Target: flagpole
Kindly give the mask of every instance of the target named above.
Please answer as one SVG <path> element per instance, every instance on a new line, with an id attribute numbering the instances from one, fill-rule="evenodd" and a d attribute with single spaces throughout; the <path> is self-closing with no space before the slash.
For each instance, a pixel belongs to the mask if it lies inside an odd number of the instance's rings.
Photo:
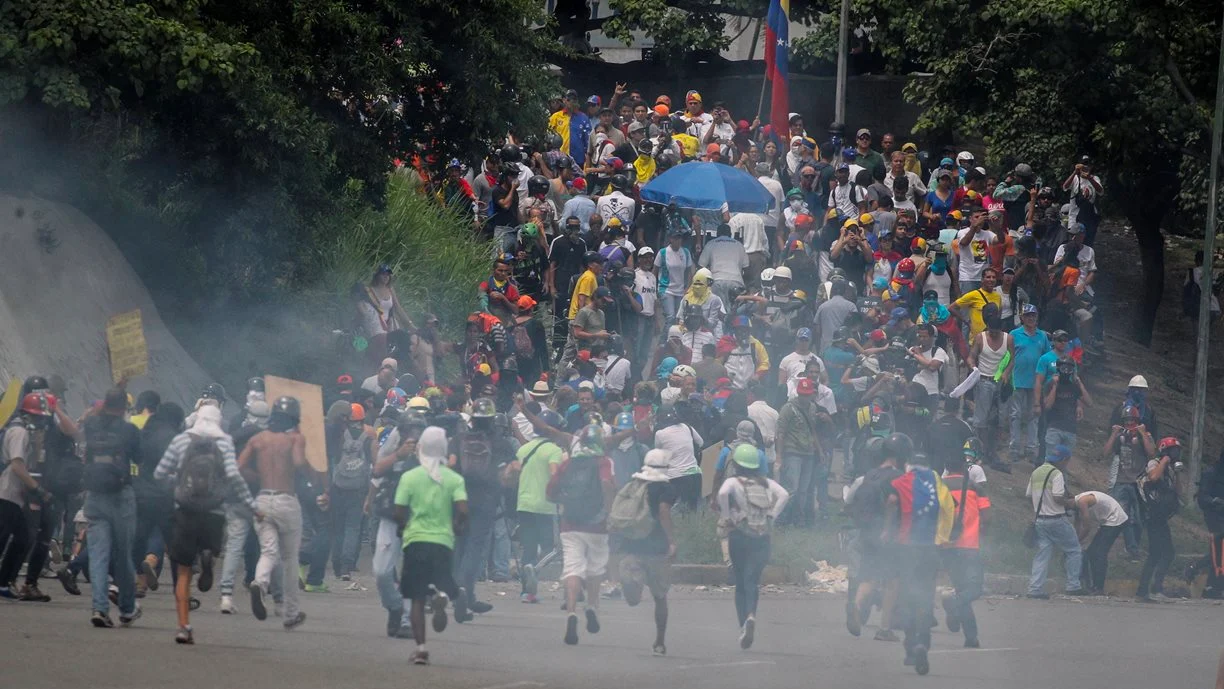
<path id="1" fill-rule="evenodd" d="M 756 116 L 759 119 L 763 109 L 764 98 L 767 86 L 769 69 L 768 64 L 768 59 L 766 59 L 766 64 L 762 80 L 762 83 Z M 753 39 L 753 47 L 750 56 L 750 60 L 755 50 L 755 44 L 757 39 L 757 35 L 761 34 L 763 28 L 764 18 L 758 19 L 757 31 Z M 773 49 L 772 45 L 765 45 L 764 52 Z"/>
<path id="2" fill-rule="evenodd" d="M 835 101 L 835 113 L 834 120 L 844 126 L 845 122 L 845 107 L 847 67 L 849 10 L 850 0 L 842 0 L 841 4 L 838 47 Z"/>

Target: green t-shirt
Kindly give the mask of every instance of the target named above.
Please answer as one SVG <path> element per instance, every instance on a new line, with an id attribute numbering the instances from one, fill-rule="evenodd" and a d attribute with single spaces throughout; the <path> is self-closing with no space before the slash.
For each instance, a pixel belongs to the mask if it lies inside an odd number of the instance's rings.
<path id="1" fill-rule="evenodd" d="M 530 454 L 530 458 L 523 467 L 519 480 L 517 499 L 517 511 L 552 515 L 557 513 L 555 504 L 546 499 L 546 491 L 551 475 L 550 466 L 561 464 L 564 459 L 564 451 L 552 441 L 536 438 L 523 445 L 516 453 L 516 459 L 522 463 Z"/>
<path id="2" fill-rule="evenodd" d="M 453 506 L 455 502 L 467 502 L 467 496 L 464 479 L 456 472 L 447 467 L 441 467 L 442 483 L 435 482 L 424 467 L 419 466 L 403 474 L 396 490 L 395 501 L 396 506 L 406 506 L 410 512 L 410 518 L 403 532 L 403 544 L 405 548 L 412 543 L 418 542 L 435 543 L 453 549 L 455 540 L 453 525 Z"/>

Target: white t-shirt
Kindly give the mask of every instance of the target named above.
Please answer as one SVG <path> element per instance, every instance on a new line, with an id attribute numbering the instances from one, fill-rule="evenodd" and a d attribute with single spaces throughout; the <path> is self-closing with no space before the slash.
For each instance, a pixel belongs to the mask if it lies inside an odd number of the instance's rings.
<path id="1" fill-rule="evenodd" d="M 657 299 L 657 277 L 646 266 L 635 270 L 634 291 L 640 298 L 642 306 L 641 317 L 653 317 L 655 313 L 655 307 Z"/>
<path id="2" fill-rule="evenodd" d="M 976 464 L 968 464 L 968 477 L 970 486 L 975 486 L 987 483 L 986 474 L 981 466 Z M 948 489 L 954 492 L 959 491 L 959 483 L 950 485 Z M 942 476 L 947 477 L 952 474 L 946 468 Z"/>
<path id="3" fill-rule="evenodd" d="M 725 122 L 718 124 L 711 123 L 701 127 L 701 132 L 698 136 L 699 140 L 704 144 L 706 135 L 712 126 L 714 129 L 714 137 L 711 142 L 725 144 L 729 143 L 734 139 L 735 133 L 735 127 L 729 123 Z"/>
<path id="4" fill-rule="evenodd" d="M 990 256 L 988 249 L 996 240 L 994 233 L 989 230 L 978 230 L 971 243 L 964 240 L 970 230 L 964 229 L 957 233 L 958 254 L 959 260 L 958 277 L 960 281 L 980 282 L 985 268 L 989 266 Z"/>
<path id="5" fill-rule="evenodd" d="M 691 350 L 691 364 L 695 365 L 704 361 L 704 356 L 702 352 L 703 347 L 707 344 L 717 344 L 717 339 L 711 331 L 703 329 L 692 331 L 686 331 L 680 337 L 682 344 Z"/>
<path id="6" fill-rule="evenodd" d="M 1098 491 L 1086 491 L 1076 496 L 1077 500 L 1091 494 L 1096 500 L 1095 504 L 1087 509 L 1089 517 L 1095 522 L 1103 526 L 1115 527 L 1124 524 L 1128 519 L 1125 511 L 1117 500 L 1105 493 Z"/>
<path id="7" fill-rule="evenodd" d="M 687 475 L 701 473 L 700 467 L 694 451 L 694 444 L 703 445 L 704 441 L 698 433 L 685 423 L 677 423 L 656 431 L 654 447 L 669 452 L 671 459 L 667 471 L 667 478 L 672 479 Z"/>
<path id="8" fill-rule="evenodd" d="M 894 196 L 894 211 L 899 215 L 904 212 L 909 214 L 912 219 L 917 220 L 918 214 L 917 207 L 911 198 L 908 198 L 902 201 L 897 201 Z"/>
<path id="9" fill-rule="evenodd" d="M 602 242 L 600 246 L 600 251 L 606 248 L 614 246 L 617 247 L 622 248 L 628 251 L 630 256 L 635 256 L 638 248 L 627 238 L 620 242 L 615 242 L 611 243 L 607 242 Z"/>
<path id="10" fill-rule="evenodd" d="M 688 125 L 686 129 L 686 133 L 692 136 L 696 137 L 700 140 L 707 125 L 711 124 L 713 120 L 712 113 L 704 112 L 697 116 L 693 116 L 686 112 L 683 115 Z"/>
<path id="11" fill-rule="evenodd" d="M 786 373 L 785 381 L 788 383 L 801 376 L 806 370 L 808 362 L 814 360 L 818 363 L 820 372 L 825 372 L 825 365 L 818 355 L 814 352 L 810 352 L 806 355 L 792 352 L 781 359 L 778 365 L 779 370 Z"/>
<path id="12" fill-rule="evenodd" d="M 623 392 L 629 380 L 632 366 L 629 360 L 618 355 L 610 354 L 603 368 L 602 374 L 602 387 L 608 390 L 619 392 Z M 600 385 L 601 381 L 597 380 L 595 385 Z"/>
<path id="13" fill-rule="evenodd" d="M 1065 516 L 1064 506 L 1053 498 L 1067 496 L 1064 476 L 1062 471 L 1056 468 L 1048 479 L 1048 484 L 1044 492 L 1044 499 L 1042 499 L 1041 485 L 1047 483 L 1045 478 L 1036 486 L 1036 493 L 1031 477 L 1026 489 L 1026 496 L 1030 497 L 1034 512 L 1036 512 L 1040 504 L 1040 516 Z"/>
<path id="14" fill-rule="evenodd" d="M 693 264 L 690 253 L 684 249 L 674 250 L 669 245 L 659 251 L 655 259 L 655 266 L 662 268 L 665 261 L 669 282 L 666 291 L 666 295 L 677 296 L 683 296 L 687 288 L 687 271 Z"/>
<path id="15" fill-rule="evenodd" d="M 768 176 L 757 177 L 757 179 L 773 197 L 775 202 L 774 206 L 765 215 L 765 222 L 768 226 L 777 227 L 780 220 L 780 215 L 785 205 L 785 191 L 779 181 Z"/>
<path id="16" fill-rule="evenodd" d="M 939 385 L 942 368 L 947 365 L 949 358 L 944 349 L 936 346 L 933 351 L 929 350 L 922 353 L 925 357 L 943 362 L 943 365 L 939 371 L 935 371 L 928 368 L 924 367 L 913 377 L 912 382 L 922 384 L 929 394 L 934 395 L 939 392 Z"/>
<path id="17" fill-rule="evenodd" d="M 1079 272 L 1078 285 L 1086 285 L 1085 291 L 1090 294 L 1094 293 L 1091 287 L 1085 284 L 1089 274 L 1097 270 L 1097 266 L 1095 262 L 1095 253 L 1092 247 L 1085 245 L 1080 248 L 1077 254 L 1079 262 Z M 1067 245 L 1064 244 L 1059 246 L 1055 254 L 1054 263 L 1056 264 L 1063 260 L 1065 256 Z"/>
<path id="18" fill-rule="evenodd" d="M 840 184 L 829 192 L 828 208 L 837 208 L 840 213 L 847 217 L 856 217 L 860 214 L 856 201 L 863 201 L 865 197 L 865 190 L 854 185 L 852 181 L 844 185 Z M 853 170 L 850 178 L 853 180 Z"/>
<path id="19" fill-rule="evenodd" d="M 768 237 L 765 231 L 765 227 L 767 220 L 767 215 L 751 213 L 737 213 L 732 215 L 729 224 L 732 237 L 739 240 L 743 245 L 746 252 L 750 254 L 758 252 L 769 254 Z"/>
<path id="20" fill-rule="evenodd" d="M 605 227 L 610 218 L 617 217 L 625 228 L 630 227 L 635 216 L 636 206 L 636 201 L 618 190 L 603 196 L 597 201 L 597 211 L 603 220 Z"/>

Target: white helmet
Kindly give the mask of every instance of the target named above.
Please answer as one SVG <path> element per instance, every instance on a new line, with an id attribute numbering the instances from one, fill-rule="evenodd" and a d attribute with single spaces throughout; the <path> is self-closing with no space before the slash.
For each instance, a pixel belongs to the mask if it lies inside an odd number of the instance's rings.
<path id="1" fill-rule="evenodd" d="M 761 271 L 760 280 L 767 283 L 772 282 L 776 275 L 775 269 L 771 268 L 767 268 Z"/>
<path id="2" fill-rule="evenodd" d="M 1136 375 L 1131 378 L 1128 384 L 1128 387 L 1133 388 L 1140 388 L 1147 389 L 1149 386 L 1144 376 L 1140 375 Z"/>
<path id="3" fill-rule="evenodd" d="M 791 279 L 793 278 L 791 269 L 786 266 L 781 266 L 775 269 L 773 277 L 775 279 Z"/>
<path id="4" fill-rule="evenodd" d="M 961 163 L 967 160 L 971 161 L 975 159 L 974 155 L 967 151 L 962 151 L 957 154 L 957 163 Z"/>

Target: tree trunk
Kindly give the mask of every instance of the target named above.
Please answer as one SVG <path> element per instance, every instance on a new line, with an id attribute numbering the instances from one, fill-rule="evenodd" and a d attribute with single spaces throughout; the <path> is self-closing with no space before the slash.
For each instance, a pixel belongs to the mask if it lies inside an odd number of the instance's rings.
<path id="1" fill-rule="evenodd" d="M 1163 296 L 1165 280 L 1165 256 L 1163 235 L 1159 226 L 1165 210 L 1149 206 L 1147 211 L 1128 216 L 1135 231 L 1142 265 L 1143 279 L 1142 300 L 1134 331 L 1136 341 L 1148 347 L 1152 344 L 1155 322 Z"/>

